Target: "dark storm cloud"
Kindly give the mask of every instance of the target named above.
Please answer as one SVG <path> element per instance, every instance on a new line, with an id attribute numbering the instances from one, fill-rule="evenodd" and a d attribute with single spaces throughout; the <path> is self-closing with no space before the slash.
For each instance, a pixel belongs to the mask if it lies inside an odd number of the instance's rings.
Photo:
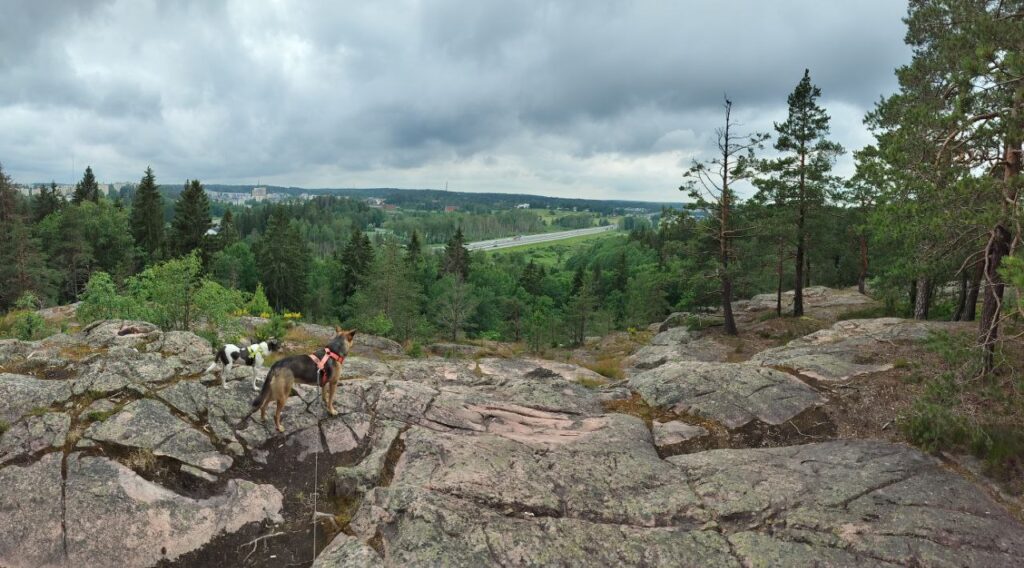
<path id="1" fill-rule="evenodd" d="M 19 181 L 71 180 L 70 161 L 93 164 L 104 180 L 136 179 L 149 163 L 164 181 L 190 177 L 227 182 L 267 182 L 314 186 L 388 185 L 434 188 L 451 179 L 453 189 L 510 191 L 675 200 L 680 172 L 690 158 L 707 150 L 727 91 L 747 129 L 767 130 L 785 115 L 785 98 L 807 66 L 823 91 L 837 139 L 852 149 L 868 140 L 859 119 L 878 97 L 894 87 L 893 69 L 909 57 L 902 40 L 904 3 L 890 0 L 850 3 L 804 1 L 672 2 L 500 2 L 462 1 L 371 3 L 155 2 L 0 2 L 0 130 L 0 160 Z"/>

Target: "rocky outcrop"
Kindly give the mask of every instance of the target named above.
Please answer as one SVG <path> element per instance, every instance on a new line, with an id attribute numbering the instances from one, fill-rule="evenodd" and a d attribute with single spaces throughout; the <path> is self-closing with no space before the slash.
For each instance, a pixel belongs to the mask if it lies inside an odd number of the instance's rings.
<path id="1" fill-rule="evenodd" d="M 820 286 L 811 286 L 803 289 L 803 298 L 805 309 L 813 309 L 819 311 L 841 311 L 869 307 L 878 304 L 868 296 L 861 294 L 854 288 L 836 289 Z M 776 310 L 777 304 L 777 296 L 773 293 L 756 295 L 748 301 L 743 303 L 740 307 L 743 311 L 756 312 Z M 794 294 L 793 289 L 782 293 L 782 308 L 784 312 L 792 309 Z"/>
<path id="2" fill-rule="evenodd" d="M 886 353 L 892 347 L 925 340 L 930 333 L 962 329 L 962 325 L 943 322 L 906 320 L 895 318 L 870 319 L 839 321 L 831 327 L 791 341 L 783 346 L 766 350 L 752 357 L 751 362 L 766 366 L 786 369 L 817 380 L 826 381 L 845 381 L 861 375 L 892 369 L 892 362 Z"/>
<path id="3" fill-rule="evenodd" d="M 728 360 L 729 354 L 733 350 L 711 336 L 703 336 L 700 332 L 692 331 L 685 327 L 673 327 L 659 333 L 647 344 L 624 360 L 626 376 L 632 376 L 660 366 L 671 361 L 723 362 Z"/>
<path id="4" fill-rule="evenodd" d="M 705 508 L 728 538 L 737 557 L 749 565 L 807 565 L 817 563 L 840 565 L 1008 566 L 1016 563 L 1024 543 L 1023 527 L 976 487 L 940 466 L 936 460 L 904 446 L 868 440 L 848 440 L 781 448 L 750 450 L 718 450 L 668 458 L 690 481 Z"/>
<path id="5" fill-rule="evenodd" d="M 741 428 L 755 421 L 769 425 L 782 424 L 813 408 L 823 405 L 826 399 L 811 387 L 791 376 L 781 372 L 746 364 L 712 363 L 677 361 L 637 375 L 629 380 L 629 386 L 652 405 L 669 409 L 675 413 L 690 414 L 714 420 L 730 429 Z"/>
<path id="6" fill-rule="evenodd" d="M 47 412 L 40 415 L 29 415 L 6 430 L 0 437 L 0 465 L 38 453 L 49 449 L 62 447 L 65 443 L 70 427 L 71 421 L 69 414 L 64 413 L 57 413 Z"/>
<path id="7" fill-rule="evenodd" d="M 20 417 L 38 409 L 44 410 L 48 407 L 68 400 L 71 396 L 71 387 L 67 382 L 42 380 L 29 376 L 2 373 L 0 377 L 0 419 L 10 424 Z"/>
<path id="8" fill-rule="evenodd" d="M 266 520 L 278 520 L 283 498 L 275 487 L 242 481 L 230 481 L 221 495 L 201 500 L 187 498 L 144 479 L 123 465 L 107 459 L 73 454 L 67 458 L 66 481 L 62 479 L 62 455 L 48 454 L 31 465 L 0 468 L 0 515 L 4 528 L 0 533 L 0 566 L 61 566 L 66 565 L 144 567 L 163 559 L 172 560 L 182 554 L 201 547 L 222 532 L 233 531 L 246 524 Z"/>
<path id="9" fill-rule="evenodd" d="M 192 425 L 174 416 L 167 406 L 153 400 L 144 399 L 131 403 L 107 420 L 93 424 L 85 433 L 86 437 L 95 441 L 117 444 L 122 446 L 150 451 L 157 456 L 167 456 L 189 465 L 217 473 L 227 470 L 232 465 L 232 458 L 219 453 L 206 435 Z"/>
<path id="10" fill-rule="evenodd" d="M 885 348 L 922 339 L 932 325 L 886 319 L 844 322 L 743 363 L 692 360 L 694 347 L 706 338 L 676 326 L 655 338 L 664 360 L 617 383 L 571 363 L 528 358 L 408 359 L 393 350 L 360 350 L 347 360 L 335 405 L 340 414 L 327 416 L 317 387 L 298 386 L 284 408 L 284 434 L 251 415 L 251 370 L 240 368 L 221 382 L 203 371 L 212 358 L 196 335 L 162 332 L 143 322 L 100 322 L 77 333 L 35 342 L 0 342 L 0 386 L 0 553 L 1 566 L 153 566 L 245 565 L 272 566 L 308 559 L 313 501 L 322 526 L 334 537 L 319 553 L 314 566 L 453 565 L 692 565 L 711 566 L 1012 565 L 1024 552 L 1024 527 L 972 483 L 912 448 L 871 440 L 808 441 L 829 438 L 822 409 L 830 401 L 803 378 L 806 370 L 827 376 L 796 357 L 825 356 L 864 366 L 866 353 L 884 363 Z"/>

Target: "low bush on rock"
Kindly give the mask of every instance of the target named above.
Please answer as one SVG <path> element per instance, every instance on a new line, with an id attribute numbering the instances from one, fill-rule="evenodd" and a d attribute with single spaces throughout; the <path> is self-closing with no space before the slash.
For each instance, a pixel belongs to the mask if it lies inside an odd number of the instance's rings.
<path id="1" fill-rule="evenodd" d="M 982 359 L 977 356 L 977 348 L 971 337 L 939 333 L 931 336 L 926 344 L 927 348 L 941 357 L 947 368 L 923 379 L 923 391 L 910 410 L 900 417 L 900 426 L 910 441 L 928 451 L 969 452 L 985 461 L 990 474 L 1005 479 L 1024 474 L 1024 381 L 1012 370 L 1019 362 L 1011 361 L 1006 353 L 1000 353 L 1001 361 L 993 373 L 983 374 Z"/>

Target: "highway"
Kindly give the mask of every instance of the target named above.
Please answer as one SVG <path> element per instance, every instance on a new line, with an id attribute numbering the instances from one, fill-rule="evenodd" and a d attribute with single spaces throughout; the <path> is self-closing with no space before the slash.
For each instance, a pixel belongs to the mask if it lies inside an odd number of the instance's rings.
<path id="1" fill-rule="evenodd" d="M 468 250 L 493 250 L 560 240 L 587 235 L 602 233 L 616 230 L 616 224 L 598 227 L 539 234 L 527 235 L 467 243 L 466 246 Z"/>

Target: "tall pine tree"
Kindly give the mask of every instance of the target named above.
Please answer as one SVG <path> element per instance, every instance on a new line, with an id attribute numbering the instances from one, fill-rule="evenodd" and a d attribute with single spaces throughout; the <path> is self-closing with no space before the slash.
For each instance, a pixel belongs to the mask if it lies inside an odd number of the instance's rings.
<path id="1" fill-rule="evenodd" d="M 155 182 L 155 177 L 151 168 L 148 166 L 135 193 L 132 205 L 130 223 L 130 228 L 136 244 L 143 252 L 149 262 L 159 260 L 162 256 L 164 244 L 164 232 L 163 199 Z"/>
<path id="2" fill-rule="evenodd" d="M 174 217 L 172 221 L 172 241 L 169 248 L 176 254 L 183 255 L 197 249 L 203 249 L 204 241 L 206 233 L 211 227 L 210 203 L 204 189 L 198 179 L 187 182 L 176 204 Z"/>
<path id="3" fill-rule="evenodd" d="M 724 331 L 733 336 L 738 334 L 732 307 L 734 269 L 731 265 L 734 254 L 734 241 L 739 231 L 733 226 L 732 216 L 737 198 L 730 185 L 750 176 L 752 171 L 749 166 L 754 160 L 754 150 L 761 148 L 767 134 L 741 134 L 736 132 L 737 123 L 731 117 L 732 103 L 727 97 L 724 104 L 725 114 L 724 126 L 716 131 L 717 154 L 705 162 L 695 161 L 684 176 L 688 182 L 679 189 L 687 190 L 696 203 L 710 212 L 709 226 L 712 238 L 718 246 L 716 271 L 720 285 L 721 304 L 724 321 Z"/>
<path id="4" fill-rule="evenodd" d="M 793 316 L 802 316 L 804 312 L 803 302 L 809 217 L 816 208 L 824 204 L 828 190 L 833 181 L 829 175 L 835 160 L 844 150 L 839 144 L 828 140 L 830 118 L 824 109 L 816 103 L 822 91 L 811 83 L 809 71 L 805 70 L 803 77 L 788 98 L 789 113 L 786 121 L 775 124 L 777 138 L 774 147 L 783 156 L 762 164 L 767 176 L 755 181 L 764 200 L 789 209 L 792 213 L 795 226 L 795 278 Z"/>

